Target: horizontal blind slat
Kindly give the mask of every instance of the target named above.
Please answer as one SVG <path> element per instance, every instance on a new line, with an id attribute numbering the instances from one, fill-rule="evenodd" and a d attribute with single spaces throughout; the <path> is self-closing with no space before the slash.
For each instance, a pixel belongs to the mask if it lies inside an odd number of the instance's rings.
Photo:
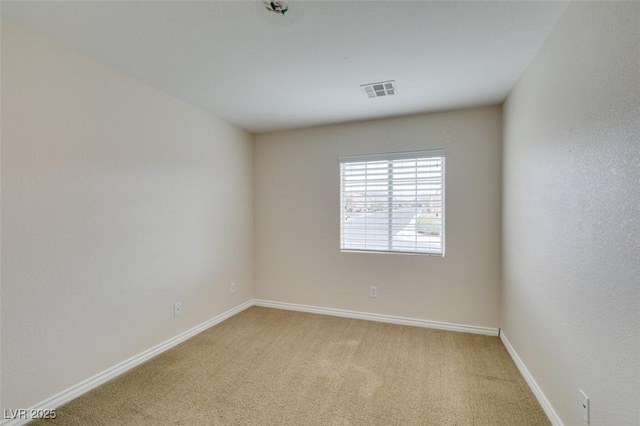
<path id="1" fill-rule="evenodd" d="M 431 254 L 442 254 L 444 226 L 444 151 L 431 152 L 397 153 L 369 156 L 347 157 L 340 159 L 341 201 L 341 250 L 360 250 L 400 252 L 415 252 Z"/>

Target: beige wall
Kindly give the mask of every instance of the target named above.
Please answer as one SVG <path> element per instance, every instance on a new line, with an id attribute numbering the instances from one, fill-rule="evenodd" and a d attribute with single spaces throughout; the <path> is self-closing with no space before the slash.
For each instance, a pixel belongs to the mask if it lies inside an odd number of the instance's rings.
<path id="1" fill-rule="evenodd" d="M 2 359 L 2 408 L 26 408 L 255 296 L 262 299 L 481 326 L 501 327 L 566 425 L 582 424 L 577 408 L 578 387 L 592 398 L 592 425 L 640 424 L 640 235 L 639 193 L 640 171 L 640 80 L 640 3 L 572 4 L 507 100 L 504 109 L 504 174 L 502 168 L 502 118 L 499 106 L 263 134 L 254 137 L 226 123 L 14 24 L 2 22 Z M 447 152 L 446 257 L 339 252 L 339 193 L 338 156 L 442 148 Z M 181 300 L 184 316 L 174 320 L 171 305 Z M 378 286 L 379 298 L 368 298 L 370 285 Z M 229 282 L 238 283 L 238 293 L 229 295 Z"/>
<path id="2" fill-rule="evenodd" d="M 20 27 L 3 21 L 2 30 L 2 407 L 15 409 L 28 407 L 252 298 L 252 135 Z M 183 302 L 184 315 L 173 319 L 173 302 Z M 233 279 L 238 285 L 237 294 L 229 295 L 229 284 Z"/>
<path id="3" fill-rule="evenodd" d="M 584 425 L 578 411 L 578 389 L 582 388 L 591 399 L 591 425 L 639 425 L 640 419 L 640 3 L 601 2 L 571 4 L 535 59 L 509 96 L 505 106 L 504 205 L 504 281 L 501 327 L 565 424 Z"/>
<path id="4" fill-rule="evenodd" d="M 500 264 L 501 134 L 501 110 L 498 106 L 475 109 L 256 135 L 254 148 L 255 228 L 254 252 L 256 281 L 255 296 L 262 299 L 489 327 L 498 327 Z M 371 153 L 434 149 L 445 148 L 447 157 L 446 180 L 446 254 L 445 258 L 414 255 L 355 253 L 341 253 L 339 249 L 339 175 L 338 156 Z M 379 298 L 369 298 L 368 291 L 370 285 L 378 286 Z"/>

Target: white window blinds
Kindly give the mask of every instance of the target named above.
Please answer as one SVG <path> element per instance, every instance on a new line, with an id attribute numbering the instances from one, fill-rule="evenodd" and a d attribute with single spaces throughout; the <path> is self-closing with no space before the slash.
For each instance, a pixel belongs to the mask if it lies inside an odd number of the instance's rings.
<path id="1" fill-rule="evenodd" d="M 444 151 L 427 151 L 423 152 L 396 153 L 365 156 L 340 157 L 341 191 L 341 251 L 364 251 L 409 253 L 444 254 L 444 195 L 445 160 Z"/>

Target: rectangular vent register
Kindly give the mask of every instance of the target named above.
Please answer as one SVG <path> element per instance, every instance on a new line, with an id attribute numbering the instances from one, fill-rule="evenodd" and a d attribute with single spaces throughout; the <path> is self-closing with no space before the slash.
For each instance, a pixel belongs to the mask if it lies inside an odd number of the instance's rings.
<path id="1" fill-rule="evenodd" d="M 395 80 L 390 80 L 388 81 L 372 83 L 361 85 L 364 89 L 369 98 L 371 98 L 394 95 L 396 92 Z"/>

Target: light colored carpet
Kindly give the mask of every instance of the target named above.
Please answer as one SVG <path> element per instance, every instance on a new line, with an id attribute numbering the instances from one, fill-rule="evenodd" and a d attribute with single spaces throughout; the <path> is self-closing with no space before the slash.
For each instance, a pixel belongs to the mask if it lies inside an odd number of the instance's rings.
<path id="1" fill-rule="evenodd" d="M 498 338 L 256 307 L 252 307 L 58 409 L 58 419 L 34 422 L 30 425 L 318 425 L 510 425 L 549 425 L 546 416 Z"/>

